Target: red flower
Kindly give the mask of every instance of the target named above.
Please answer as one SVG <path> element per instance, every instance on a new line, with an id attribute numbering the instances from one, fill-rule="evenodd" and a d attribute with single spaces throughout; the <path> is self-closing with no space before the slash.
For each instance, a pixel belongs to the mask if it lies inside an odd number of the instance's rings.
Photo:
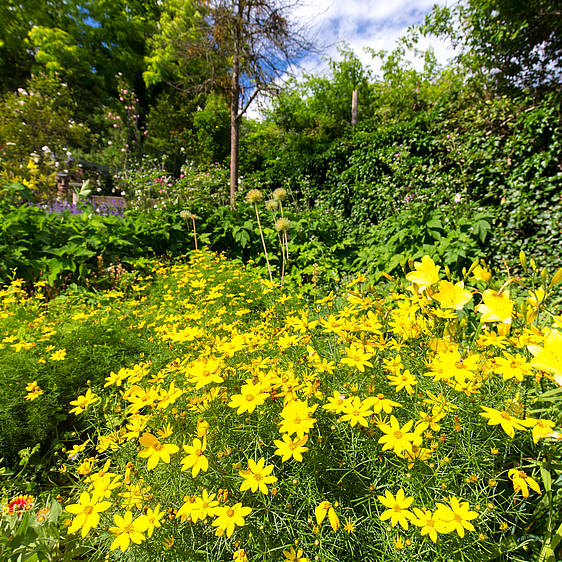
<path id="1" fill-rule="evenodd" d="M 30 495 L 19 495 L 12 499 L 8 504 L 8 510 L 9 514 L 30 510 L 34 502 L 34 497 Z"/>

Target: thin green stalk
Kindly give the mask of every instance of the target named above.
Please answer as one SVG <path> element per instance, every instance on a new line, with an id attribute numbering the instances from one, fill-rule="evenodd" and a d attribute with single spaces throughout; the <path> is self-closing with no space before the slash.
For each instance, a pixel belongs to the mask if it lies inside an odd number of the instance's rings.
<path id="1" fill-rule="evenodd" d="M 266 259 L 269 275 L 271 283 L 272 281 L 273 283 L 273 279 L 269 260 L 266 246 L 260 219 L 258 210 L 257 205 L 258 204 L 254 203 L 258 226 Z"/>
<path id="2" fill-rule="evenodd" d="M 194 235 L 195 249 L 198 250 L 198 246 L 197 239 L 196 230 L 195 219 L 192 215 L 193 229 Z"/>

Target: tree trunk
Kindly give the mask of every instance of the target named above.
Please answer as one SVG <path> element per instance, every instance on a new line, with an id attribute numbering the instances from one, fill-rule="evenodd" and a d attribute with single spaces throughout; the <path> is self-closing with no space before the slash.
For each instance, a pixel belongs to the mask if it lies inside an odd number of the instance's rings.
<path id="1" fill-rule="evenodd" d="M 243 2 L 239 0 L 238 7 L 237 20 L 234 27 L 234 36 L 231 91 L 230 118 L 231 133 L 230 136 L 231 149 L 230 166 L 230 206 L 234 208 L 235 202 L 235 197 L 238 187 L 239 140 L 239 105 L 240 87 L 239 78 L 240 56 L 240 23 L 242 15 Z"/>
<path id="2" fill-rule="evenodd" d="M 358 120 L 358 90 L 354 89 L 352 93 L 352 100 L 351 119 L 351 123 L 352 125 L 356 125 Z"/>
<path id="3" fill-rule="evenodd" d="M 236 61 L 233 65 L 233 73 L 231 91 L 230 126 L 231 127 L 230 142 L 230 206 L 234 208 L 235 196 L 238 186 L 238 167 L 239 145 L 239 124 L 238 113 L 239 87 L 237 69 L 238 65 Z"/>

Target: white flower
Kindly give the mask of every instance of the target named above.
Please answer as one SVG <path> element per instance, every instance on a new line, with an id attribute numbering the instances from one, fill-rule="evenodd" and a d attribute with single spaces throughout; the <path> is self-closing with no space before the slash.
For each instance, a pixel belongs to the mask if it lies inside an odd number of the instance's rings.
<path id="1" fill-rule="evenodd" d="M 454 202 L 456 203 L 460 203 L 462 199 L 462 197 L 460 193 L 456 193 L 454 197 Z"/>

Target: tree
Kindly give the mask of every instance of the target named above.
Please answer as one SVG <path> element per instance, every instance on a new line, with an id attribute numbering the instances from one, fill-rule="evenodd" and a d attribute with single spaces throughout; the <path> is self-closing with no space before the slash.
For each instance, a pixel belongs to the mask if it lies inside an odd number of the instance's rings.
<path id="1" fill-rule="evenodd" d="M 154 31 L 154 26 L 159 14 L 158 2 L 154 0 L 82 0 L 79 5 L 73 5 L 72 11 L 49 22 L 35 22 L 28 33 L 27 42 L 34 54 L 34 72 L 42 71 L 52 75 L 56 74 L 62 77 L 82 100 L 81 105 L 90 108 L 94 106 L 108 103 L 117 97 L 117 74 L 121 73 L 129 85 L 134 88 L 144 104 L 142 73 L 145 69 L 144 64 L 146 40 Z M 60 2 L 64 4 L 65 0 L 49 0 Z"/>
<path id="2" fill-rule="evenodd" d="M 461 52 L 460 58 L 476 72 L 483 70 L 493 74 L 497 88 L 504 89 L 527 87 L 540 91 L 559 87 L 562 70 L 562 8 L 560 0 L 468 0 L 456 4 L 451 7 L 435 6 L 421 29 L 425 33 L 448 37 Z"/>
<path id="3" fill-rule="evenodd" d="M 0 94 L 24 86 L 30 75 L 31 68 L 34 61 L 34 54 L 28 39 L 28 34 L 33 26 L 64 26 L 73 19 L 77 11 L 74 3 L 63 0 L 45 0 L 41 2 L 34 0 L 1 0 L 0 5 L 0 75 L 2 79 L 0 83 Z"/>
<path id="4" fill-rule="evenodd" d="M 153 37 L 145 80 L 149 85 L 164 80 L 183 90 L 221 90 L 228 100 L 230 108 L 230 202 L 233 206 L 238 183 L 239 141 L 240 121 L 250 105 L 258 95 L 276 90 L 279 79 L 299 57 L 312 48 L 311 44 L 305 37 L 304 31 L 290 19 L 291 12 L 298 6 L 299 0 L 167 0 L 164 6 L 158 33 Z"/>

